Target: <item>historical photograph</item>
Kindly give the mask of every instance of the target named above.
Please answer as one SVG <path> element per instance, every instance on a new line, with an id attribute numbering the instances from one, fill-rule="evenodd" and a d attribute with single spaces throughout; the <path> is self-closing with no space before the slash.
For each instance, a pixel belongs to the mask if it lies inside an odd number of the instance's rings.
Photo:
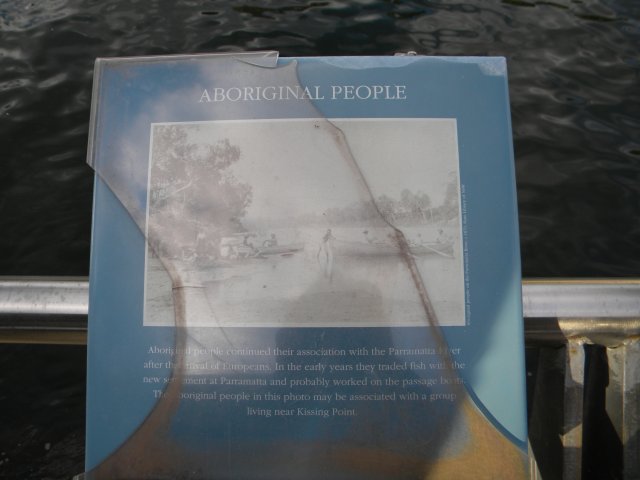
<path id="1" fill-rule="evenodd" d="M 457 132 L 455 119 L 357 119 L 286 119 L 153 124 L 151 135 L 147 208 L 147 241 L 144 326 L 167 326 L 175 324 L 173 293 L 177 285 L 190 287 L 185 318 L 186 326 L 351 327 L 446 325 L 465 325 L 465 300 Z M 429 318 L 425 301 L 433 307 L 434 318 Z"/>

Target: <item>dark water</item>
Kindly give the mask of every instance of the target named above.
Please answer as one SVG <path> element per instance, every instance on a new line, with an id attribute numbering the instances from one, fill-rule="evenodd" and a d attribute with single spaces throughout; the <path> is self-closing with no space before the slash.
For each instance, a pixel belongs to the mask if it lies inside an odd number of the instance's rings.
<path id="1" fill-rule="evenodd" d="M 86 367 L 85 369 L 86 348 L 77 346 L 71 347 L 20 345 L 5 345 L 0 350 L 0 448 L 0 479 L 69 479 L 73 475 L 83 471 L 84 455 L 84 404 Z"/>
<path id="2" fill-rule="evenodd" d="M 285 55 L 370 55 L 412 50 L 428 55 L 501 55 L 508 58 L 520 212 L 523 270 L 524 276 L 632 276 L 640 274 L 640 76 L 640 2 L 607 0 L 416 2 L 302 2 L 138 1 L 114 2 L 49 0 L 34 2 L 20 0 L 0 3 L 0 141 L 3 165 L 0 174 L 0 274 L 88 274 L 92 173 L 84 162 L 94 57 L 274 49 Z"/>
<path id="3" fill-rule="evenodd" d="M 0 275 L 86 275 L 88 271 L 92 184 L 92 173 L 85 161 L 93 62 L 95 57 L 275 49 L 282 55 L 377 55 L 411 50 L 430 55 L 502 55 L 508 58 L 519 201 L 523 270 L 524 276 L 639 276 L 640 267 L 640 3 L 633 0 L 471 1 L 412 2 L 354 1 L 277 2 L 169 1 L 126 1 L 0 0 Z M 83 349 L 32 347 L 0 347 L 0 478 L 66 478 L 82 469 Z"/>

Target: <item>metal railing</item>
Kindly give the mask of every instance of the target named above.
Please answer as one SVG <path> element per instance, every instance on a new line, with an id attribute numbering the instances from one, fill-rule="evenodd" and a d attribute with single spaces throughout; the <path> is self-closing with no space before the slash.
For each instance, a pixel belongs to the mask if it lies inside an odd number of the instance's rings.
<path id="1" fill-rule="evenodd" d="M 535 349 L 536 365 L 528 365 L 529 374 L 535 366 L 536 373 L 529 397 L 531 412 L 529 422 L 529 436 L 543 478 L 557 478 L 560 470 L 564 479 L 601 478 L 593 464 L 602 460 L 598 455 L 587 456 L 599 450 L 617 448 L 604 436 L 602 422 L 615 431 L 621 452 L 613 452 L 609 457 L 620 457 L 619 465 L 612 465 L 610 471 L 618 470 L 624 480 L 640 479 L 640 280 L 612 280 L 531 280 L 523 282 L 523 300 L 525 319 L 525 340 L 529 349 Z M 562 446 L 562 453 L 555 465 L 552 460 L 546 464 L 548 458 L 553 458 L 553 435 L 559 435 Z M 553 407 L 561 408 L 559 425 L 553 425 Z M 616 473 L 608 478 L 620 478 Z"/>
<path id="2" fill-rule="evenodd" d="M 535 477 L 573 479 L 580 478 L 587 474 L 589 460 L 583 452 L 600 442 L 598 430 L 589 426 L 594 416 L 593 402 L 585 392 L 604 398 L 604 410 L 619 439 L 622 477 L 626 480 L 640 478 L 640 279 L 610 280 L 532 280 L 523 281 L 523 301 L 528 362 L 530 415 L 529 424 L 531 448 L 538 461 Z M 88 282 L 86 278 L 16 278 L 0 277 L 0 343 L 31 343 L 86 344 L 88 302 Z M 591 378 L 597 369 L 596 354 L 607 381 L 595 387 Z M 559 453 L 557 444 L 558 437 L 561 442 Z"/>
<path id="3" fill-rule="evenodd" d="M 60 344 L 86 344 L 88 304 L 88 279 L 77 277 L 0 277 L 0 343 L 37 343 Z"/>

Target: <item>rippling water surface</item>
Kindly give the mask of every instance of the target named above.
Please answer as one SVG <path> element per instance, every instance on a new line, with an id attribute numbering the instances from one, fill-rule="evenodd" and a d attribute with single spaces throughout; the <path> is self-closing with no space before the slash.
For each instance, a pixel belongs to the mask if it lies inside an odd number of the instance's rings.
<path id="1" fill-rule="evenodd" d="M 640 274 L 640 91 L 639 86 L 640 4 L 633 1 L 602 0 L 421 2 L 339 1 L 294 2 L 150 1 L 26 1 L 0 2 L 0 125 L 2 169 L 0 175 L 0 274 L 88 274 L 92 172 L 84 163 L 94 57 L 274 49 L 284 55 L 390 54 L 411 50 L 430 55 L 502 55 L 508 58 L 521 225 L 523 268 L 525 276 L 627 276 Z"/>
<path id="2" fill-rule="evenodd" d="M 96 57 L 273 49 L 284 55 L 377 55 L 412 50 L 427 55 L 502 55 L 508 60 L 519 201 L 524 276 L 639 276 L 640 270 L 640 3 L 633 0 L 491 0 L 400 2 L 375 0 L 299 2 L 132 0 L 122 1 L 0 0 L 0 275 L 87 275 L 88 267 L 93 172 L 85 163 L 93 62 Z M 68 478 L 82 469 L 82 430 L 84 395 L 83 350 L 31 346 L 0 349 L 0 414 L 5 414 L 0 431 L 0 478 Z"/>

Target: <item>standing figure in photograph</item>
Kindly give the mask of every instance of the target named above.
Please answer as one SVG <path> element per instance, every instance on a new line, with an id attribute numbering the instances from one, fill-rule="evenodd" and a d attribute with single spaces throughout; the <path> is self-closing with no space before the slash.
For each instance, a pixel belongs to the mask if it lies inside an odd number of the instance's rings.
<path id="1" fill-rule="evenodd" d="M 333 241 L 335 238 L 332 233 L 331 229 L 327 229 L 327 230 L 321 241 L 317 255 L 317 260 L 324 263 L 324 274 L 331 282 L 332 278 L 333 256 Z"/>

